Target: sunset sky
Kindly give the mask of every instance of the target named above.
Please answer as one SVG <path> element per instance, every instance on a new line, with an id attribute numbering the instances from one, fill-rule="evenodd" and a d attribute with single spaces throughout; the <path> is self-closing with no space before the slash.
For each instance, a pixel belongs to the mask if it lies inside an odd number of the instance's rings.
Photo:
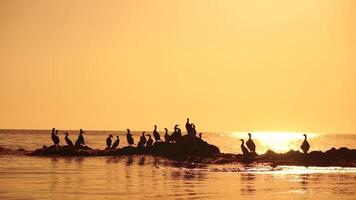
<path id="1" fill-rule="evenodd" d="M 54 127 L 61 129 L 116 129 L 150 130 L 155 123 L 161 130 L 165 127 L 172 128 L 175 123 L 184 124 L 186 117 L 190 117 L 200 131 L 278 131 L 334 133 L 356 133 L 356 0 L 301 0 L 289 1 L 225 0 L 207 1 L 181 0 L 171 1 L 163 0 L 91 1 L 63 0 L 59 1 L 35 0 L 28 1 L 0 0 L 0 128 L 48 129 Z"/>

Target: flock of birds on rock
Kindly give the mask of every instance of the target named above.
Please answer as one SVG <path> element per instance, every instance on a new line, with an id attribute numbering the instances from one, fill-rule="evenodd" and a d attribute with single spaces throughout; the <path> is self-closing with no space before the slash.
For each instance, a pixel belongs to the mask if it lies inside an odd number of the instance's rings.
<path id="1" fill-rule="evenodd" d="M 244 155 L 256 155 L 256 146 L 252 138 L 251 133 L 248 133 L 248 139 L 245 146 L 244 140 L 241 138 L 241 150 Z M 170 136 L 166 127 L 165 129 L 164 142 L 173 143 L 177 142 L 182 136 L 181 128 L 177 127 L 180 125 L 174 125 L 174 131 Z M 65 132 L 65 141 L 69 147 L 80 147 L 85 145 L 83 134 L 84 132 L 81 128 L 78 137 L 74 145 L 70 139 L 67 132 Z M 147 140 L 145 133 L 143 131 L 139 141 L 137 144 L 138 148 L 148 147 L 152 146 L 154 142 L 150 134 L 147 134 L 148 138 Z M 119 136 L 116 136 L 116 141 L 112 142 L 113 135 L 110 134 L 106 140 L 106 149 L 113 150 L 117 149 L 120 143 Z M 197 132 L 194 124 L 189 122 L 189 118 L 187 118 L 186 126 L 187 134 L 192 137 L 196 137 Z M 59 146 L 60 140 L 58 135 L 58 131 L 54 127 L 51 133 L 51 137 L 54 144 L 57 148 Z M 310 146 L 307 140 L 307 136 L 308 135 L 304 134 L 305 139 L 300 147 L 305 154 L 309 151 Z M 156 142 L 163 142 L 157 129 L 157 125 L 154 125 L 154 129 L 152 134 Z M 126 138 L 129 146 L 135 145 L 133 136 L 128 128 L 127 130 Z M 202 139 L 202 133 L 199 133 L 199 138 Z"/>

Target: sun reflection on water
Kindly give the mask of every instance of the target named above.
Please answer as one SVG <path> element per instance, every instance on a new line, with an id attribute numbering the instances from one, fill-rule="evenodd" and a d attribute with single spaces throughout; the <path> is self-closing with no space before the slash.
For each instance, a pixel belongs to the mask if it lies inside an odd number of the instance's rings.
<path id="1" fill-rule="evenodd" d="M 252 138 L 255 143 L 257 147 L 257 153 L 263 153 L 270 149 L 276 152 L 283 153 L 281 152 L 286 152 L 292 149 L 294 150 L 298 150 L 304 139 L 304 138 L 303 134 L 307 134 L 308 138 L 308 139 L 312 139 L 318 136 L 319 135 L 315 133 L 295 132 L 249 132 L 252 134 Z M 247 132 L 233 132 L 232 135 L 235 139 L 244 139 L 246 143 L 248 137 Z"/>

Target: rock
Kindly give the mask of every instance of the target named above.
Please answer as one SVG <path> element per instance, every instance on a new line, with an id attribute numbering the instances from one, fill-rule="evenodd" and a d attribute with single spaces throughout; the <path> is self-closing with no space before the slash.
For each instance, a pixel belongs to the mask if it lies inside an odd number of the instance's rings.
<path id="1" fill-rule="evenodd" d="M 87 146 L 82 146 L 78 148 L 74 147 L 66 146 L 57 147 L 53 145 L 49 147 L 45 146 L 30 153 L 29 155 L 38 156 L 114 156 L 137 155 L 145 155 L 160 156 L 179 161 L 183 161 L 189 163 L 216 164 L 239 163 L 268 163 L 273 166 L 282 165 L 311 166 L 333 166 L 356 167 L 356 150 L 354 150 L 343 147 L 339 149 L 333 148 L 325 152 L 315 151 L 305 154 L 298 151 L 291 150 L 285 153 L 278 153 L 268 150 L 265 154 L 259 155 L 226 154 L 220 153 L 219 148 L 195 137 L 183 136 L 180 140 L 175 143 L 157 142 L 152 147 L 147 147 L 139 148 L 131 146 L 116 149 L 94 150 Z M 4 151 L 6 150 L 0 147 L 0 151 Z"/>
<path id="2" fill-rule="evenodd" d="M 204 158 L 219 155 L 220 151 L 216 146 L 208 144 L 208 143 L 198 138 L 194 138 L 188 137 L 183 136 L 180 140 L 175 143 L 157 142 L 152 146 L 150 147 L 139 148 L 130 146 L 125 147 L 114 150 L 109 149 L 101 150 L 93 150 L 89 147 L 85 146 L 79 147 L 81 148 L 67 146 L 63 146 L 57 147 L 53 145 L 48 147 L 44 146 L 42 149 L 38 149 L 32 152 L 30 155 L 43 156 L 55 155 L 60 156 L 103 156 L 126 155 L 136 155 L 140 154 L 147 155 L 153 155 L 165 157 L 170 158 L 176 160 L 182 160 L 186 159 L 190 157 L 199 157 Z"/>

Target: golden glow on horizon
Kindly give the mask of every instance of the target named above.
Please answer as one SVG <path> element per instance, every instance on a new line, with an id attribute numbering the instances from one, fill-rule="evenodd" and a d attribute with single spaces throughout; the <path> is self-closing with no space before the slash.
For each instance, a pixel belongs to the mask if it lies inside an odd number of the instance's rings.
<path id="1" fill-rule="evenodd" d="M 284 153 L 290 150 L 300 150 L 300 146 L 304 139 L 303 133 L 299 132 L 298 133 L 290 132 L 251 132 L 253 140 L 257 146 L 257 153 L 264 153 L 268 150 L 272 150 L 279 153 Z M 246 132 L 234 132 L 230 134 L 236 139 L 236 143 L 240 143 L 239 139 L 244 139 L 245 143 L 247 141 L 248 137 Z M 306 133 L 309 141 L 315 137 L 319 135 L 315 133 Z M 237 145 L 239 149 L 239 147 L 241 146 Z M 314 148 L 312 146 L 311 150 Z"/>
<path id="2" fill-rule="evenodd" d="M 356 130 L 356 55 L 356 1 L 301 0 L 289 1 L 282 0 L 264 1 L 227 0 L 223 1 L 191 0 L 116 1 L 72 0 L 55 1 L 39 0 L 2 0 L 0 4 L 0 128 L 48 129 L 55 127 L 62 129 L 120 129 L 150 130 L 155 123 L 161 131 L 165 127 L 171 129 L 177 123 L 182 125 L 189 116 L 197 125 L 198 131 L 266 131 L 270 130 L 336 133 L 351 133 Z"/>

